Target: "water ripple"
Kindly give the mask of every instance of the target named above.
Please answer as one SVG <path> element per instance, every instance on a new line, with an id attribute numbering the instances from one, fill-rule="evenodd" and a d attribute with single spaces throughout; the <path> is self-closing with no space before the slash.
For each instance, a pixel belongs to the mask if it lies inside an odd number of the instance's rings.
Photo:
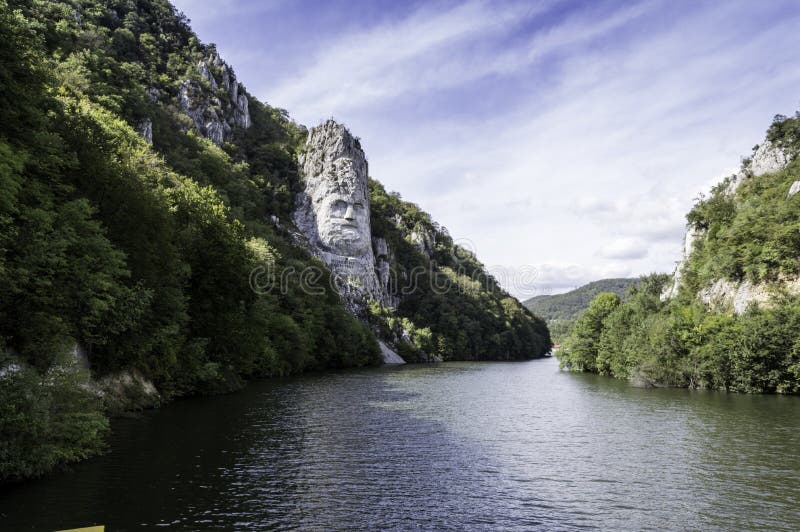
<path id="1" fill-rule="evenodd" d="M 0 528 L 12 530 L 65 528 L 100 522 L 115 530 L 140 530 L 157 526 L 176 530 L 251 529 L 280 530 L 385 530 L 676 529 L 756 529 L 787 530 L 800 529 L 800 398 L 756 397 L 671 390 L 640 390 L 606 378 L 560 373 L 552 360 L 513 364 L 464 363 L 336 373 L 252 384 L 244 393 L 223 397 L 182 401 L 136 420 L 116 421 L 111 455 L 76 466 L 72 472 L 0 492 Z"/>

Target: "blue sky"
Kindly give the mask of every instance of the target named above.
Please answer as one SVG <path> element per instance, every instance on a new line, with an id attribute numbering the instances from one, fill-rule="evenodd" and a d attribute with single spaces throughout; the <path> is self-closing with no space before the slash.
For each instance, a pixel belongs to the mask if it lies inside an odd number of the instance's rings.
<path id="1" fill-rule="evenodd" d="M 774 114 L 791 114 L 800 107 L 800 3 L 796 1 L 557 1 L 452 2 L 245 0 L 175 0 L 203 42 L 214 42 L 253 96 L 288 111 L 297 122 L 312 126 L 331 116 L 347 125 L 362 141 L 373 177 L 432 214 L 460 243 L 472 249 L 511 292 L 520 297 L 564 291 L 594 279 L 672 270 L 680 251 L 686 213 L 697 195 L 734 170 L 762 137 Z"/>

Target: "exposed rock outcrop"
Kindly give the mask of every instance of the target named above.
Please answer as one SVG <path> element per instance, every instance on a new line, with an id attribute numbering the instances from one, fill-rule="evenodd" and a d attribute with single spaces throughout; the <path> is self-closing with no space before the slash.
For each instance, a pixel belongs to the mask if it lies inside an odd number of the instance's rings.
<path id="1" fill-rule="evenodd" d="M 83 347 L 76 343 L 73 347 L 68 360 L 63 367 L 73 371 L 77 370 L 85 376 L 84 388 L 101 398 L 105 407 L 110 413 L 115 415 L 120 413 L 156 407 L 161 403 L 162 398 L 154 384 L 135 369 L 124 370 L 95 379 L 91 375 L 89 355 Z"/>
<path id="2" fill-rule="evenodd" d="M 0 366 L 0 380 L 7 378 L 11 378 L 22 370 L 22 367 L 19 363 L 9 362 L 4 365 Z"/>
<path id="3" fill-rule="evenodd" d="M 125 370 L 114 374 L 105 376 L 97 380 L 90 381 L 89 386 L 102 400 L 106 409 L 113 414 L 158 407 L 162 399 L 154 384 L 136 370 Z"/>
<path id="4" fill-rule="evenodd" d="M 195 79 L 185 80 L 181 86 L 178 99 L 179 108 L 190 117 L 194 123 L 196 131 L 218 145 L 228 139 L 235 127 L 247 129 L 252 124 L 249 109 L 249 101 L 246 95 L 240 92 L 240 86 L 231 68 L 214 52 L 208 57 L 198 62 L 197 69 L 201 82 Z M 220 99 L 220 88 L 224 91 L 225 97 Z"/>
<path id="5" fill-rule="evenodd" d="M 427 232 L 414 230 L 409 236 L 409 240 L 416 245 L 420 252 L 426 255 L 431 259 L 433 256 L 435 240 L 435 236 L 428 234 Z"/>
<path id="6" fill-rule="evenodd" d="M 393 350 L 383 341 L 379 341 L 379 344 L 383 358 L 385 364 L 405 364 L 405 361 Z"/>
<path id="7" fill-rule="evenodd" d="M 763 143 L 756 148 L 751 158 L 745 162 L 739 172 L 733 175 L 726 191 L 730 195 L 734 194 L 737 189 L 742 182 L 747 179 L 782 170 L 788 163 L 790 159 L 789 155 L 782 149 L 766 139 Z"/>
<path id="8" fill-rule="evenodd" d="M 154 104 L 158 102 L 161 94 L 160 90 L 154 87 L 148 87 L 145 91 L 147 95 L 150 102 Z"/>
<path id="9" fill-rule="evenodd" d="M 769 173 L 779 171 L 786 167 L 789 161 L 789 155 L 782 149 L 767 140 L 757 148 L 750 161 L 749 170 L 753 177 L 757 177 Z"/>
<path id="10" fill-rule="evenodd" d="M 376 260 L 372 246 L 367 161 L 359 142 L 344 126 L 330 120 L 310 131 L 303 153 L 299 157 L 300 172 L 305 186 L 297 198 L 294 222 L 307 240 L 312 252 L 330 267 L 340 292 L 351 310 L 358 311 L 370 300 L 390 304 L 386 289 L 376 273 Z M 388 247 L 384 241 L 381 246 L 382 256 L 388 257 Z"/>
<path id="11" fill-rule="evenodd" d="M 399 298 L 390 288 L 396 281 L 392 276 L 391 264 L 394 258 L 392 252 L 385 239 L 381 238 L 373 238 L 372 241 L 375 260 L 375 268 L 379 283 L 382 290 L 382 302 L 389 307 L 397 307 L 399 304 Z"/>
<path id="12" fill-rule="evenodd" d="M 682 254 L 676 266 L 671 283 L 667 285 L 661 295 L 661 300 L 665 301 L 677 296 L 681 282 L 683 268 L 688 261 L 694 249 L 695 242 L 704 235 L 702 231 L 690 225 L 685 235 Z"/>
<path id="13" fill-rule="evenodd" d="M 776 283 L 753 283 L 748 280 L 736 283 L 725 279 L 720 279 L 701 290 L 698 296 L 700 300 L 719 311 L 731 310 L 736 314 L 743 314 L 751 304 L 755 304 L 768 307 L 774 299 L 775 295 L 781 291 L 794 295 L 800 294 L 800 278 L 784 279 Z"/>
<path id="14" fill-rule="evenodd" d="M 90 371 L 90 364 L 87 352 L 85 350 L 83 347 L 76 343 L 73 347 L 71 354 L 71 363 L 81 370 Z"/>
<path id="15" fill-rule="evenodd" d="M 749 281 L 735 282 L 724 279 L 719 279 L 702 289 L 697 296 L 703 302 L 719 310 L 731 309 L 734 313 L 741 314 L 752 304 L 768 305 L 776 292 L 782 289 L 794 294 L 800 294 L 800 279 L 784 279 L 777 283 L 766 283 L 754 284 Z M 784 169 L 792 159 L 788 153 L 778 146 L 767 140 L 756 148 L 751 158 L 744 163 L 740 171 L 731 177 L 725 193 L 729 195 L 735 195 L 738 188 L 745 180 L 755 178 Z M 683 251 L 674 271 L 672 281 L 662 293 L 661 300 L 665 301 L 676 296 L 681 286 L 683 269 L 689 260 L 698 240 L 705 238 L 705 232 L 689 225 L 684 241 Z M 800 191 L 800 181 L 793 184 L 788 192 L 789 197 Z"/>

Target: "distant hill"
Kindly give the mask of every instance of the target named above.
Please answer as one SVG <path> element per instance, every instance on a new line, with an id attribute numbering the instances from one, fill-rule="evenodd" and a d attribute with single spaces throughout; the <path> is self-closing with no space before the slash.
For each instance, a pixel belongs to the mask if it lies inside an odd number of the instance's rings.
<path id="1" fill-rule="evenodd" d="M 616 278 L 614 279 L 605 279 L 592 282 L 566 293 L 553 295 L 539 295 L 525 301 L 522 304 L 534 313 L 548 321 L 573 320 L 579 315 L 600 292 L 612 292 L 622 297 L 632 285 L 637 282 L 639 278 Z"/>

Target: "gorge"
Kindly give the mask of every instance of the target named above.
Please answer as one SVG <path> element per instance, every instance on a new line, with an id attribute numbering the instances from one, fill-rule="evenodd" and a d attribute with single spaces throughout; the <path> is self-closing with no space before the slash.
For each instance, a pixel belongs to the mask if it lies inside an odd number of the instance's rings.
<path id="1" fill-rule="evenodd" d="M 672 101 L 684 64 L 664 51 L 687 36 L 672 32 L 644 57 L 631 39 L 663 31 L 665 13 L 714 11 L 700 35 L 724 29 L 729 6 L 556 2 L 268 2 L 193 3 L 217 30 L 254 40 L 241 48 L 207 44 L 169 0 L 0 0 L 0 530 L 50 530 L 105 524 L 108 530 L 371 529 L 407 530 L 800 529 L 800 336 L 800 114 L 775 116 L 764 139 L 732 174 L 696 200 L 688 214 L 683 249 L 674 271 L 632 278 L 685 221 L 663 215 L 676 205 L 661 177 L 668 169 L 691 172 L 689 152 L 710 159 L 715 136 L 694 153 L 671 117 L 682 114 L 695 132 L 722 118 L 718 108 L 689 89 L 694 114 Z M 377 135 L 351 108 L 363 100 L 391 110 L 374 120 L 405 127 L 406 135 Z M 774 78 L 749 70 L 721 97 L 742 104 L 749 85 L 789 83 L 791 68 Z M 483 262 L 498 258 L 538 290 L 523 305 L 518 285 Z M 781 36 L 744 33 L 749 51 Z M 295 108 L 265 98 L 264 77 Z M 619 98 L 632 78 L 648 98 Z M 601 61 L 584 44 L 605 53 L 636 53 L 621 60 Z M 330 47 L 324 31 L 343 32 L 347 38 Z M 704 71 L 713 63 L 687 38 Z M 462 237 L 480 239 L 481 258 Z M 539 267 L 512 266 L 520 255 Z M 305 109 L 292 97 L 305 90 Z"/>
<path id="2" fill-rule="evenodd" d="M 0 447 L 0 482 L 33 477 L 100 452 L 109 429 L 108 415 L 157 406 L 183 396 L 217 394 L 241 389 L 248 380 L 313 371 L 405 362 L 461 360 L 523 360 L 544 356 L 551 346 L 547 326 L 501 288 L 474 255 L 456 245 L 447 230 L 418 208 L 370 178 L 360 141 L 341 125 L 330 120 L 310 130 L 290 119 L 287 112 L 260 102 L 247 91 L 213 45 L 202 44 L 170 2 L 52 2 L 0 1 L 0 34 L 3 46 L 2 153 L 0 239 Z M 253 286 L 254 271 L 282 281 L 279 286 Z"/>

